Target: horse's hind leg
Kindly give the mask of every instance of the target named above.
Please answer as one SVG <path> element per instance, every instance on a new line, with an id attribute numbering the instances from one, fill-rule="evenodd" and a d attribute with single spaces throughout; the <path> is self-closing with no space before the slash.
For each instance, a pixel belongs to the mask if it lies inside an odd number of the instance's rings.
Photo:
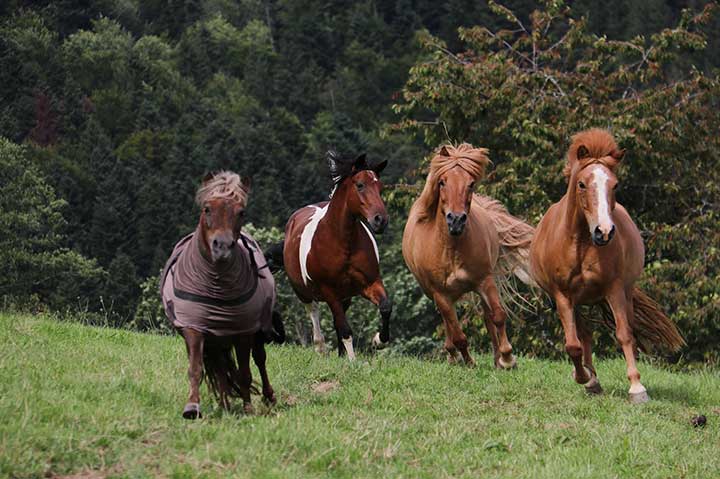
<path id="1" fill-rule="evenodd" d="M 500 358 L 499 344 L 497 334 L 497 330 L 492 320 L 492 311 L 487 303 L 484 298 L 481 298 L 481 306 L 482 304 L 484 322 L 489 336 L 491 340 L 493 350 L 495 367 L 499 368 L 501 367 L 499 362 Z"/>
<path id="2" fill-rule="evenodd" d="M 469 353 L 467 337 L 462 330 L 457 318 L 457 314 L 455 310 L 454 303 L 448 298 L 438 293 L 434 293 L 433 298 L 444 322 L 446 338 L 445 343 L 445 347 L 448 352 L 450 361 L 456 361 L 458 349 L 463 359 L 468 366 L 474 366 L 475 362 Z"/>
<path id="3" fill-rule="evenodd" d="M 258 368 L 262 382 L 262 392 L 264 400 L 267 404 L 275 404 L 276 400 L 272 386 L 270 384 L 266 367 L 266 361 L 265 340 L 262 332 L 258 332 L 255 336 L 254 344 L 252 350 L 252 356 L 255 363 Z"/>
<path id="4" fill-rule="evenodd" d="M 377 280 L 365 289 L 361 294 L 379 308 L 381 316 L 381 330 L 373 337 L 372 342 L 374 346 L 381 346 L 389 341 L 389 322 L 392 311 L 392 303 L 387 294 L 384 286 L 381 280 Z"/>
<path id="5" fill-rule="evenodd" d="M 312 323 L 313 331 L 313 340 L 316 352 L 323 354 L 326 352 L 325 339 L 321 329 L 319 305 L 315 302 L 313 302 L 305 305 L 307 311 Z"/>
<path id="6" fill-rule="evenodd" d="M 616 325 L 616 336 L 623 350 L 627 366 L 627 376 L 631 384 L 629 391 L 629 396 L 630 402 L 637 404 L 647 402 L 649 397 L 645 388 L 640 381 L 640 374 L 636 366 L 635 351 L 635 339 L 631 328 L 629 324 L 629 319 L 634 314 L 634 310 L 631 298 L 622 288 L 618 288 L 608 295 L 606 299 L 612 310 Z"/>
<path id="7" fill-rule="evenodd" d="M 190 389 L 188 401 L 185 406 L 183 412 L 184 419 L 195 419 L 201 417 L 199 387 L 202 380 L 203 368 L 203 357 L 204 339 L 203 334 L 197 331 L 187 328 L 182 330 L 182 334 L 185 341 L 189 362 L 188 376 L 190 384 Z"/>
<path id="8" fill-rule="evenodd" d="M 498 343 L 498 349 L 500 356 L 497 363 L 504 369 L 511 369 L 517 366 L 516 359 L 512 353 L 512 347 L 507 336 L 506 329 L 506 314 L 501 304 L 498 291 L 492 276 L 488 276 L 482 283 L 480 288 L 483 298 L 487 303 L 491 316 L 491 320 L 495 327 L 497 333 Z"/>
<path id="9" fill-rule="evenodd" d="M 235 343 L 235 349 L 238 366 L 240 393 L 244 408 L 245 413 L 251 414 L 253 411 L 251 400 L 251 396 L 252 374 L 250 368 L 250 356 L 254 341 L 254 335 L 248 335 L 246 336 L 239 336 Z"/>

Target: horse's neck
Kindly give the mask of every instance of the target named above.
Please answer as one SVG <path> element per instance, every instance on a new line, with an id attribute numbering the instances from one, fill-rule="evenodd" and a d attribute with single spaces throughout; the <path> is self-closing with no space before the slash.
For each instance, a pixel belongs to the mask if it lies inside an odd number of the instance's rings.
<path id="1" fill-rule="evenodd" d="M 354 243 L 356 231 L 355 224 L 357 220 L 353 216 L 347 207 L 344 191 L 339 187 L 335 193 L 327 206 L 327 212 L 318 225 L 318 229 L 325 229 L 328 233 L 328 237 L 332 238 L 333 244 L 349 251 Z"/>
<path id="2" fill-rule="evenodd" d="M 587 222 L 580 206 L 577 202 L 574 187 L 574 182 L 571 178 L 568 189 L 561 203 L 562 207 L 561 215 L 562 227 L 567 237 L 573 237 L 577 240 L 585 239 L 587 228 Z"/>

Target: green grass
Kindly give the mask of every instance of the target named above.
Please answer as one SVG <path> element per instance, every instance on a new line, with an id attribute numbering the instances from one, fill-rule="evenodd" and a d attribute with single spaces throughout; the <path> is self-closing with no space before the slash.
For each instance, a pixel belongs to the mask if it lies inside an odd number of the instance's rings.
<path id="1" fill-rule="evenodd" d="M 355 365 L 333 356 L 320 357 L 311 350 L 292 346 L 269 348 L 270 377 L 281 401 L 268 412 L 255 397 L 256 415 L 247 416 L 219 411 L 203 387 L 204 420 L 188 423 L 179 416 L 187 393 L 185 350 L 179 337 L 162 337 L 58 322 L 42 317 L 0 314 L 0 475 L 11 477 L 44 477 L 83 473 L 83 477 L 506 477 L 518 478 L 593 477 L 718 477 L 720 473 L 720 376 L 712 370 L 682 375 L 640 363 L 643 380 L 653 400 L 641 407 L 627 404 L 627 385 L 622 358 L 599 362 L 597 369 L 606 394 L 599 398 L 586 397 L 581 386 L 572 383 L 569 364 L 519 357 L 519 369 L 508 372 L 493 370 L 489 355 L 478 355 L 475 369 L 407 358 L 364 357 Z M 698 412 L 707 415 L 708 425 L 695 429 L 689 421 Z M 319 382 L 336 382 L 336 389 L 322 393 L 314 388 Z"/>

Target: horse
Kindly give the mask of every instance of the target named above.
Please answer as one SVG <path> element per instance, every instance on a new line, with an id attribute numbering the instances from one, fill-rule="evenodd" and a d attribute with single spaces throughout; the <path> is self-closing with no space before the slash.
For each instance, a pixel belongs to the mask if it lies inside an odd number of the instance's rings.
<path id="1" fill-rule="evenodd" d="M 224 409 L 229 409 L 231 397 L 241 397 L 246 414 L 252 412 L 251 395 L 253 389 L 249 359 L 251 353 L 261 375 L 263 398 L 268 405 L 277 402 L 267 374 L 265 345 L 267 341 L 284 342 L 284 332 L 281 318 L 274 308 L 276 295 L 273 276 L 267 268 L 263 254 L 254 239 L 241 231 L 250 188 L 250 180 L 227 170 L 205 177 L 196 195 L 196 203 L 202 209 L 196 230 L 177 243 L 161 275 L 160 290 L 165 313 L 172 325 L 184 337 L 189 363 L 188 375 L 190 386 L 189 397 L 182 414 L 187 420 L 201 417 L 199 387 L 204 377 L 208 379 L 209 388 Z"/>
<path id="2" fill-rule="evenodd" d="M 583 385 L 589 394 L 601 394 L 602 389 L 592 362 L 592 333 L 587 322 L 574 310 L 578 305 L 604 303 L 610 308 L 618 341 L 623 351 L 627 366 L 627 376 L 630 382 L 629 398 L 632 403 L 644 403 L 650 399 L 646 389 L 641 383 L 635 356 L 637 346 L 648 352 L 654 345 L 676 350 L 685 344 L 676 327 L 662 311 L 658 304 L 634 284 L 643 271 L 644 259 L 644 246 L 639 230 L 624 207 L 616 201 L 615 194 L 618 182 L 615 172 L 624 155 L 609 132 L 601 129 L 592 129 L 575 134 L 567 153 L 564 174 L 568 182 L 566 194 L 548 209 L 538 225 L 530 248 L 531 272 L 534 279 L 554 300 L 565 334 L 565 348 L 574 365 L 573 375 L 576 382 Z"/>
<path id="3" fill-rule="evenodd" d="M 382 234 L 388 223 L 388 216 L 381 197 L 382 183 L 378 177 L 387 164 L 387 160 L 371 166 L 364 153 L 353 159 L 342 157 L 334 151 L 328 151 L 327 160 L 333 182 L 333 188 L 328 201 L 306 206 L 294 212 L 286 224 L 284 242 L 276 246 L 272 262 L 284 267 L 291 285 L 299 299 L 305 304 L 312 323 L 314 346 L 319 353 L 325 352 L 325 340 L 320 325 L 319 302 L 327 303 L 332 313 L 338 341 L 338 356 L 346 355 L 350 361 L 355 359 L 352 331 L 347 321 L 346 312 L 355 296 L 362 296 L 380 309 L 381 329 L 372 340 L 375 346 L 389 342 L 389 321 L 392 311 L 392 303 L 385 289 L 380 273 L 378 248 L 373 233 Z M 283 255 L 276 254 L 280 249 Z"/>
<path id="4" fill-rule="evenodd" d="M 404 260 L 425 294 L 433 300 L 442 317 L 445 331 L 445 346 L 450 362 L 464 361 L 467 366 L 474 366 L 474 361 L 468 350 L 468 341 L 458 321 L 454 305 L 465 293 L 476 292 L 480 294 L 485 324 L 492 342 L 495 366 L 504 369 L 515 368 L 517 363 L 506 333 L 506 313 L 502 305 L 496 280 L 513 273 L 525 283 L 531 284 L 528 268 L 528 250 L 533 232 L 533 227 L 509 214 L 502 204 L 491 198 L 474 193 L 476 181 L 482 178 L 489 163 L 488 150 L 464 143 L 458 146 L 446 145 L 439 148 L 430 163 L 430 168 L 423 191 L 413 204 L 403 233 L 402 248 Z"/>

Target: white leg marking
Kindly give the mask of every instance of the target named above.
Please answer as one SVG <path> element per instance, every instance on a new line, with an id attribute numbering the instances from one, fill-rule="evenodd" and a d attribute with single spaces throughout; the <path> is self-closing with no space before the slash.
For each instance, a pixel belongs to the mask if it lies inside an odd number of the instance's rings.
<path id="1" fill-rule="evenodd" d="M 309 315 L 312 322 L 313 332 L 313 342 L 314 342 L 316 351 L 320 353 L 325 353 L 325 341 L 324 336 L 321 329 L 320 321 L 320 317 L 319 306 L 315 301 L 310 304 L 305 305 L 307 311 Z"/>
<path id="2" fill-rule="evenodd" d="M 609 177 L 604 170 L 604 167 L 596 166 L 593 171 L 593 182 L 595 183 L 598 197 L 598 225 L 603 233 L 607 234 L 612 229 L 613 223 L 609 214 L 609 203 L 607 195 L 607 184 Z"/>
<path id="3" fill-rule="evenodd" d="M 355 355 L 352 342 L 352 336 L 351 336 L 346 339 L 342 339 L 345 349 L 347 353 L 347 356 L 350 361 L 354 361 L 355 359 Z"/>
<path id="4" fill-rule="evenodd" d="M 302 278 L 305 285 L 311 279 L 307 271 L 307 258 L 311 249 L 313 237 L 320 221 L 326 214 L 329 204 L 329 203 L 322 208 L 319 208 L 315 206 L 311 206 L 316 210 L 308 222 L 303 229 L 300 240 L 299 256 Z"/>

